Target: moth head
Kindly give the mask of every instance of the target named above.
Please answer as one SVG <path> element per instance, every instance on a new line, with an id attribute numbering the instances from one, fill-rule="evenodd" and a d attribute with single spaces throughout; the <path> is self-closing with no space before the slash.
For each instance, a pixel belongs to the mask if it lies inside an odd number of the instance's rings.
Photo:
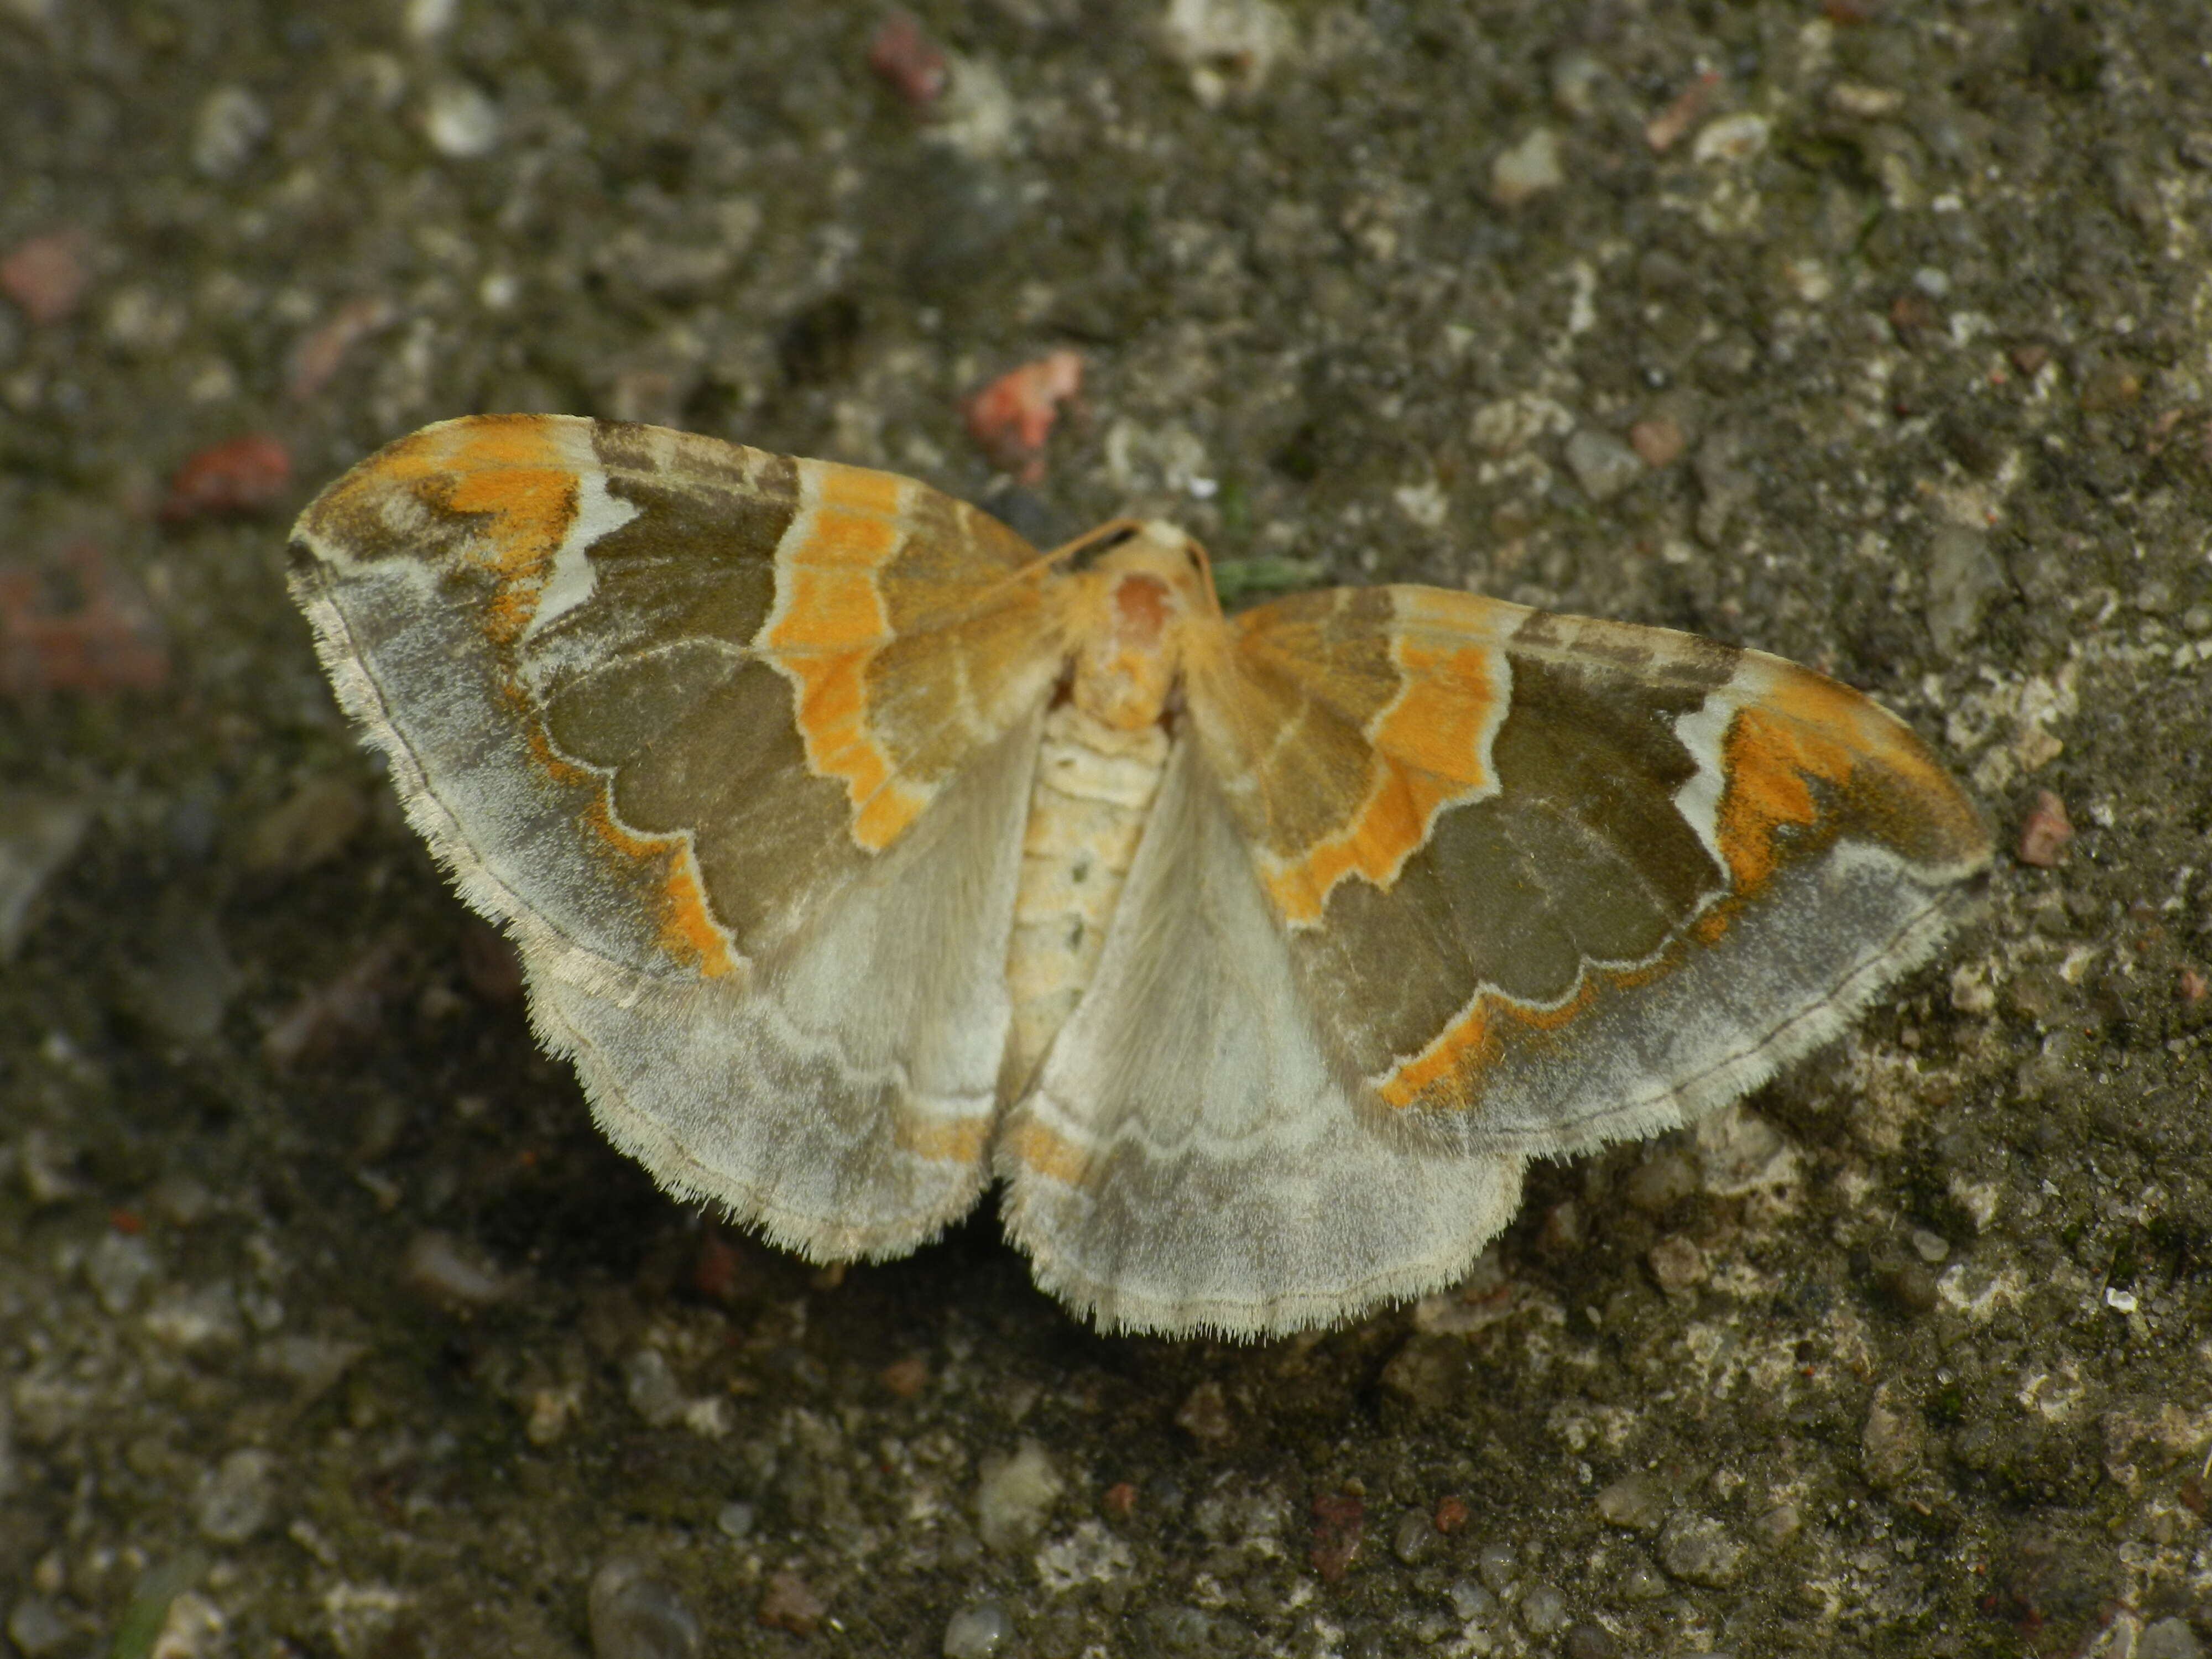
<path id="1" fill-rule="evenodd" d="M 1204 550 L 1178 527 L 1164 520 L 1124 520 L 1107 528 L 1109 536 L 1089 565 L 1071 578 L 1078 586 L 1073 635 L 1076 646 L 1072 696 L 1084 711 L 1119 729 L 1133 729 L 1158 720 L 1167 708 L 1187 652 L 1195 638 L 1219 627 L 1221 617 Z"/>

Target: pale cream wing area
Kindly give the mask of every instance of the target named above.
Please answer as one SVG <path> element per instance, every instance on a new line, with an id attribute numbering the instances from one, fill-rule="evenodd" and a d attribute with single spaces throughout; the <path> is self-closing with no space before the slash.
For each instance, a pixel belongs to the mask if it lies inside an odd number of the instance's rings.
<path id="1" fill-rule="evenodd" d="M 1251 853 L 1194 744 L 1182 741 L 1171 757 L 1095 977 L 1000 1137 L 1006 1223 L 1045 1288 L 1107 1329 L 1262 1336 L 1323 1324 L 1382 1300 L 1420 1294 L 1451 1281 L 1510 1218 L 1520 1197 L 1522 1158 L 1454 1148 L 1425 1121 L 1359 1102 L 1360 1082 L 1333 1066 L 1297 985 L 1284 930 L 1259 882 Z"/>
<path id="2" fill-rule="evenodd" d="M 675 1193 L 720 1205 L 779 1243 L 820 1261 L 902 1255 L 969 1210 L 989 1179 L 987 1151 L 1009 1016 L 1003 963 L 1037 735 L 1034 725 L 1016 732 L 969 769 L 863 873 L 821 901 L 811 927 L 732 981 L 719 979 L 659 980 L 542 971 L 562 955 L 534 948 L 535 919 L 520 917 L 514 929 L 530 967 L 532 1018 L 547 1048 L 574 1060 L 603 1132 Z"/>

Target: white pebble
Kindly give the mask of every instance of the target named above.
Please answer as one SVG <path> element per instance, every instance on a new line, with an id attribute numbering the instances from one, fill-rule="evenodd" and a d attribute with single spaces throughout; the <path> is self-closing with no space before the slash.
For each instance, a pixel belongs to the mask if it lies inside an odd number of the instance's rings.
<path id="1" fill-rule="evenodd" d="M 697 1619 L 674 1589 L 649 1576 L 639 1563 L 618 1557 L 602 1565 L 593 1577 L 588 1594 L 588 1619 L 594 1659 L 698 1659 L 704 1647 Z"/>
<path id="2" fill-rule="evenodd" d="M 1024 1540 L 1038 1528 L 1062 1484 L 1042 1447 L 1033 1441 L 1024 1440 L 1012 1456 L 986 1459 L 976 1498 L 979 1528 L 985 1544 L 993 1548 L 1006 1548 Z"/>
<path id="3" fill-rule="evenodd" d="M 216 88 L 202 101 L 195 124 L 191 155 L 196 169 L 209 177 L 223 178 L 234 173 L 249 159 L 269 133 L 271 123 L 267 110 L 255 95 L 243 88 L 233 85 Z"/>
<path id="4" fill-rule="evenodd" d="M 941 1647 L 945 1659 L 989 1659 L 1005 1648 L 1014 1634 L 1011 1614 L 999 1603 L 986 1601 L 957 1613 L 947 1623 Z"/>
<path id="5" fill-rule="evenodd" d="M 1530 1587 L 1524 1594 L 1520 1603 L 1520 1617 L 1526 1628 L 1534 1635 L 1543 1636 L 1556 1632 L 1567 1623 L 1567 1610 L 1565 1597 L 1558 1589 L 1547 1584 L 1540 1583 Z"/>
<path id="6" fill-rule="evenodd" d="M 240 1544 L 259 1530 L 268 1519 L 276 1462 L 270 1453 L 256 1448 L 233 1452 L 204 1477 L 194 1500 L 196 1522 L 201 1533 L 216 1543 Z"/>
<path id="7" fill-rule="evenodd" d="M 464 81 L 444 83 L 429 93 L 422 118 L 425 134 L 433 147 L 442 155 L 455 159 L 473 159 L 489 154 L 499 142 L 502 123 L 498 106 L 481 89 Z"/>
<path id="8" fill-rule="evenodd" d="M 623 1365 L 625 1393 L 632 1407 L 653 1427 L 665 1427 L 683 1417 L 688 1402 L 665 1355 L 656 1348 L 642 1347 L 632 1353 Z"/>
<path id="9" fill-rule="evenodd" d="M 1502 206 L 1514 207 L 1537 195 L 1558 188 L 1565 179 L 1557 134 L 1547 126 L 1537 126 L 1516 144 L 1500 153 L 1492 161 L 1491 171 L 1492 198 Z"/>

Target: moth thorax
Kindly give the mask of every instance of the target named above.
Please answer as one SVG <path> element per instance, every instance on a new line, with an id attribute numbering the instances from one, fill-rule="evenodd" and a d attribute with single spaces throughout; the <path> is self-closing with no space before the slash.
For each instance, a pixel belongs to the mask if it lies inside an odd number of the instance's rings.
<path id="1" fill-rule="evenodd" d="M 1187 625 L 1194 618 L 1218 615 L 1205 568 L 1182 532 L 1166 524 L 1146 524 L 1130 539 L 1107 553 L 1079 580 L 1085 583 L 1070 688 L 1071 702 L 1100 724 L 1125 732 L 1157 724 L 1170 699 L 1181 664 Z"/>
<path id="2" fill-rule="evenodd" d="M 1073 700 L 1055 705 L 1046 719 L 1026 828 L 1006 971 L 1014 1014 L 1003 1079 L 1008 1096 L 1019 1095 L 1095 974 L 1109 927 L 1167 761 L 1170 738 L 1158 720 L 1132 728 L 1107 723 Z"/>

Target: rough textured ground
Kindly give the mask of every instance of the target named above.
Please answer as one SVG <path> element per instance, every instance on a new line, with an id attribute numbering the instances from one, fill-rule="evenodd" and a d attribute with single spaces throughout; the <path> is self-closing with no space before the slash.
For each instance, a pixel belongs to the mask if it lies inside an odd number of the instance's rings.
<path id="1" fill-rule="evenodd" d="M 1164 32 L 1164 0 L 924 0 L 951 88 L 926 107 L 869 70 L 870 6 L 9 0 L 0 4 L 0 1639 L 27 1654 L 312 1656 L 581 1655 L 601 1654 L 783 1654 L 2194 1655 L 2212 1626 L 2205 1462 L 2212 1444 L 2212 74 L 2198 6 L 1688 0 L 1178 6 L 1217 39 Z M 1048 538 L 1125 507 L 1174 512 L 1228 558 L 1311 561 L 1334 578 L 1417 578 L 1759 643 L 1866 686 L 1936 739 L 2002 826 L 1987 915 L 1862 1027 L 1705 1133 L 1540 1171 L 1522 1219 L 1463 1292 L 1311 1340 L 1248 1349 L 1097 1339 L 1034 1291 L 988 1217 L 906 1263 L 823 1275 L 672 1207 L 596 1139 L 570 1077 L 534 1056 L 500 951 L 450 900 L 331 708 L 281 584 L 283 520 L 313 486 L 385 439 L 438 416 L 500 407 L 617 413 L 922 475 Z M 999 475 L 962 425 L 962 396 L 1049 349 L 1080 351 L 1087 375 L 1032 484 Z M 205 446 L 258 433 L 289 446 L 290 487 L 207 471 L 190 501 L 165 481 Z M 2078 833 L 2051 868 L 2009 855 L 2039 789 L 2061 797 Z"/>

